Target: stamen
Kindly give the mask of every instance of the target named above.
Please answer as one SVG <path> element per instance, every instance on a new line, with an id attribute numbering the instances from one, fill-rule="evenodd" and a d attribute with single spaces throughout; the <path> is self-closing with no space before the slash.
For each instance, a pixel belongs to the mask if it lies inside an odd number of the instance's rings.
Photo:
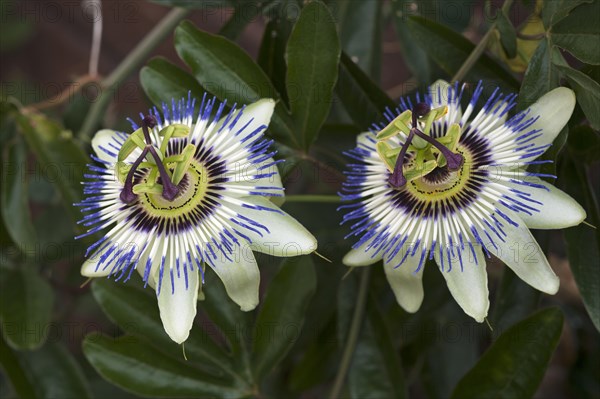
<path id="1" fill-rule="evenodd" d="M 415 135 L 419 131 L 415 128 L 417 127 L 418 118 L 425 115 L 430 111 L 430 107 L 425 103 L 419 103 L 413 108 L 412 117 L 412 127 L 407 138 L 402 147 L 395 164 L 394 170 L 388 181 L 394 187 L 401 187 L 405 185 L 407 181 L 404 175 L 403 171 L 404 157 Z"/>

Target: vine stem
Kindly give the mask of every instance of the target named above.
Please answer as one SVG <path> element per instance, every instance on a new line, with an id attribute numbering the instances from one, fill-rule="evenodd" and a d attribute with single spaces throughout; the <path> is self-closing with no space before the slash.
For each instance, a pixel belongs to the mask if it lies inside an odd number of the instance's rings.
<path id="1" fill-rule="evenodd" d="M 85 75 L 79 78 L 78 78 L 68 87 L 59 93 L 50 98 L 40 102 L 28 105 L 22 108 L 23 113 L 33 112 L 49 108 L 55 107 L 64 103 L 73 97 L 78 92 L 84 88 L 87 84 L 96 82 L 97 78 L 89 75 Z"/>
<path id="2" fill-rule="evenodd" d="M 92 43 L 89 62 L 88 73 L 91 76 L 95 78 L 98 74 L 98 69 L 102 37 L 103 22 L 102 5 L 101 0 L 92 0 L 90 5 L 92 6 L 97 13 L 92 13 L 93 23 Z"/>
<path id="3" fill-rule="evenodd" d="M 94 129 L 96 125 L 106 110 L 109 104 L 113 94 L 118 87 L 148 56 L 153 49 L 168 36 L 179 23 L 182 20 L 192 11 L 188 9 L 174 8 L 140 41 L 140 42 L 106 78 L 101 83 L 102 90 L 95 102 L 94 102 L 83 123 L 80 133 L 81 140 L 85 142 L 89 142 Z"/>
<path id="4" fill-rule="evenodd" d="M 28 377 L 25 373 L 14 351 L 10 348 L 1 335 L 0 336 L 0 364 L 4 370 L 8 379 L 12 385 L 15 392 L 21 397 L 35 397 L 37 393 L 32 385 L 28 381 Z"/>
<path id="5" fill-rule="evenodd" d="M 485 50 L 490 39 L 491 39 L 496 28 L 497 23 L 495 21 L 489 28 L 487 32 L 481 39 L 462 65 L 452 78 L 452 82 L 461 81 L 475 64 L 481 56 Z M 507 13 L 512 5 L 513 0 L 506 0 L 502 6 L 502 12 Z"/>
<path id="6" fill-rule="evenodd" d="M 340 196 L 334 195 L 289 195 L 285 197 L 286 202 L 305 203 L 337 203 L 341 202 Z"/>
<path id="7" fill-rule="evenodd" d="M 350 329 L 338 371 L 335 379 L 334 384 L 329 396 L 330 399 L 335 399 L 339 398 L 347 373 L 351 363 L 362 324 L 366 303 L 368 291 L 368 287 L 370 278 L 370 267 L 365 267 L 361 273 L 359 290 Z"/>

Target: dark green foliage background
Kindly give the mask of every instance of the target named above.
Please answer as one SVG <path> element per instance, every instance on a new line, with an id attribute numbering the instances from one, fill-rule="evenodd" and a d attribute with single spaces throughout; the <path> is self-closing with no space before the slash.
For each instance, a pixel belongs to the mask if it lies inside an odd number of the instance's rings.
<path id="1" fill-rule="evenodd" d="M 78 210 L 71 205 L 82 198 L 80 182 L 90 153 L 89 130 L 104 127 L 93 115 L 96 106 L 77 93 L 69 106 L 42 110 L 23 106 L 27 99 L 2 94 L 0 109 L 1 174 L 0 273 L 0 396 L 30 398 L 142 397 L 299 398 L 338 396 L 356 398 L 525 398 L 537 395 L 596 397 L 600 396 L 600 265 L 600 236 L 596 227 L 600 226 L 598 171 L 600 155 L 600 1 L 555 0 L 519 1 L 504 9 L 496 2 L 451 2 L 462 17 L 448 17 L 448 3 L 437 1 L 361 1 L 341 0 L 300 2 L 294 0 L 226 1 L 153 0 L 165 7 L 183 7 L 197 13 L 224 8 L 232 15 L 217 35 L 200 30 L 190 21 L 177 21 L 172 43 L 180 61 L 142 55 L 130 71 L 138 74 L 149 105 L 207 91 L 221 99 L 245 104 L 266 96 L 279 100 L 267 134 L 275 139 L 279 157 L 287 160 L 281 170 L 290 200 L 283 207 L 318 236 L 321 254 L 332 260 L 331 264 L 315 255 L 282 260 L 259 255 L 262 277 L 260 306 L 253 312 L 243 313 L 229 300 L 220 281 L 209 271 L 196 322 L 184 351 L 167 337 L 160 321 L 154 292 L 135 279 L 126 285 L 101 278 L 84 287 L 79 272 L 87 242 L 72 241 L 80 232 Z M 380 86 L 384 28 L 392 25 L 404 64 L 413 76 L 406 86 L 422 90 L 437 79 L 452 79 L 491 28 L 490 48 L 466 68 L 461 80 L 500 86 L 504 92 L 518 92 L 521 110 L 552 88 L 565 85 L 577 92 L 577 106 L 572 118 L 545 157 L 556 161 L 545 168 L 558 176 L 557 184 L 586 208 L 588 223 L 559 232 L 536 232 L 537 239 L 555 263 L 569 261 L 560 279 L 573 275 L 576 295 L 543 296 L 497 262 L 489 267 L 492 307 L 489 318 L 492 329 L 474 322 L 455 304 L 433 263 L 424 271 L 425 301 L 420 311 L 412 316 L 397 306 L 380 265 L 348 272 L 340 260 L 349 248 L 334 195 L 339 190 L 345 161 L 340 152 L 354 146 L 356 134 L 369 128 L 394 101 Z M 2 51 L 17 48 L 33 28 L 29 22 L 2 15 Z M 248 23 L 259 18 L 266 23 L 256 60 L 237 43 Z M 542 34 L 526 37 L 520 32 L 529 15 L 538 13 Z M 53 179 L 36 179 L 25 165 L 58 168 Z M 512 72 L 510 58 L 519 55 L 528 61 L 524 73 Z M 516 41 L 524 38 L 536 45 L 529 54 Z M 44 251 L 53 245 L 69 249 L 51 257 Z"/>

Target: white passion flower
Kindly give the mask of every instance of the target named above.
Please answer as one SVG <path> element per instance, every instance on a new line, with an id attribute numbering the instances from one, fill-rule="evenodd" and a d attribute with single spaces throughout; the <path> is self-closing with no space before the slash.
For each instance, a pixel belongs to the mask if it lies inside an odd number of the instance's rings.
<path id="1" fill-rule="evenodd" d="M 116 280 L 127 281 L 136 269 L 145 282 L 156 290 L 161 318 L 166 331 L 173 341 L 181 343 L 187 339 L 195 317 L 197 301 L 204 279 L 205 265 L 209 266 L 221 279 L 229 296 L 246 312 L 258 305 L 260 273 L 252 250 L 284 257 L 311 253 L 317 249 L 316 239 L 302 225 L 271 202 L 268 197 L 283 196 L 283 188 L 271 147 L 272 141 L 265 139 L 264 134 L 273 112 L 275 103 L 272 99 L 264 99 L 240 109 L 235 106 L 222 118 L 226 105 L 204 95 L 196 119 L 194 110 L 197 105 L 189 96 L 169 107 L 163 104 L 162 114 L 155 108 L 143 117 L 140 128 L 132 121 L 134 132 L 130 135 L 110 130 L 101 130 L 93 138 L 92 145 L 98 165 L 89 165 L 88 181 L 83 182 L 85 198 L 79 205 L 86 214 L 81 223 L 89 229 L 85 236 L 109 229 L 101 239 L 89 247 L 81 272 L 86 277 L 114 276 Z"/>
<path id="2" fill-rule="evenodd" d="M 416 102 L 403 98 L 395 113 L 386 111 L 388 125 L 374 126 L 375 131 L 359 134 L 356 147 L 346 154 L 357 161 L 350 165 L 342 195 L 342 200 L 358 202 L 341 207 L 349 210 L 342 221 L 352 223 L 350 236 L 360 237 L 343 261 L 348 266 L 365 266 L 383 260 L 385 273 L 399 304 L 408 312 L 417 312 L 423 300 L 422 273 L 426 259 L 434 259 L 443 275 L 454 298 L 466 313 L 481 323 L 489 309 L 486 258 L 495 255 L 532 287 L 549 294 L 557 293 L 559 281 L 528 228 L 555 229 L 578 225 L 586 216 L 582 207 L 566 194 L 539 178 L 549 176 L 526 171 L 527 166 L 547 162 L 535 159 L 545 152 L 568 121 L 574 109 L 575 95 L 568 88 L 558 88 L 546 94 L 530 107 L 507 120 L 507 114 L 515 105 L 516 95 L 503 95 L 496 89 L 481 107 L 477 106 L 483 89 L 480 81 L 464 113 L 460 106 L 465 87 L 437 81 L 425 96 L 416 95 Z"/>

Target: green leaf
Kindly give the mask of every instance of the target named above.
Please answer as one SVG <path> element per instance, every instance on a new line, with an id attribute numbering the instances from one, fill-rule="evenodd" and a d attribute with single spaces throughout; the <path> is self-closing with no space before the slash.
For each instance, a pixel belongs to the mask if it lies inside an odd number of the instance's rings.
<path id="1" fill-rule="evenodd" d="M 517 54 L 517 42 L 516 31 L 514 27 L 508 17 L 503 10 L 497 13 L 496 26 L 500 34 L 501 43 L 503 48 L 507 54 L 508 58 L 514 58 Z"/>
<path id="2" fill-rule="evenodd" d="M 35 397 L 42 398 L 92 398 L 90 388 L 80 366 L 67 349 L 62 345 L 54 343 L 48 343 L 40 349 L 32 352 L 22 352 L 18 354 L 20 363 L 32 382 L 34 386 L 36 393 Z"/>
<path id="3" fill-rule="evenodd" d="M 275 155 L 275 159 L 284 159 L 285 161 L 278 164 L 278 168 L 282 181 L 286 181 L 290 175 L 296 168 L 301 161 L 301 153 L 285 145 L 275 141 L 272 145 L 273 149 L 277 151 L 277 154 Z M 277 204 L 277 200 L 275 197 L 271 197 L 271 201 L 272 201 L 279 206 L 282 204 Z M 279 196 L 280 200 L 285 201 L 285 198 Z"/>
<path id="4" fill-rule="evenodd" d="M 81 213 L 73 204 L 81 201 L 83 196 L 81 185 L 86 168 L 86 164 L 90 162 L 89 158 L 75 142 L 71 132 L 63 130 L 57 122 L 39 114 L 19 115 L 17 120 L 21 131 L 24 135 L 31 149 L 35 154 L 42 167 L 48 170 L 54 170 L 56 175 L 54 182 L 62 197 L 63 203 L 74 223 L 81 219 Z"/>
<path id="5" fill-rule="evenodd" d="M 587 118 L 594 129 L 599 130 L 600 128 L 600 85 L 590 77 L 583 73 L 567 66 L 561 65 L 555 65 L 566 77 L 571 86 L 576 93 L 577 101 L 583 110 Z"/>
<path id="6" fill-rule="evenodd" d="M 2 286 L 0 290 L 0 318 L 2 322 L 2 334 L 9 345 L 16 349 L 32 350 L 42 345 L 46 339 L 49 331 L 48 326 L 51 320 L 51 316 L 54 300 L 54 294 L 52 289 L 46 281 L 35 271 L 28 267 L 22 265 L 18 269 L 9 271 L 8 277 L 2 280 Z"/>
<path id="7" fill-rule="evenodd" d="M 404 398 L 408 396 L 406 390 L 403 373 L 397 353 L 392 342 L 390 333 L 374 300 L 370 298 L 367 304 L 366 315 L 348 373 L 348 386 L 351 397 L 356 399 L 371 398 Z"/>
<path id="8" fill-rule="evenodd" d="M 295 343 L 300 333 L 305 317 L 305 313 L 316 287 L 316 277 L 312 260 L 307 256 L 286 260 L 270 285 L 254 328 L 253 363 L 254 373 L 259 381 L 281 361 Z"/>
<path id="9" fill-rule="evenodd" d="M 564 232 L 567 243 L 567 248 L 570 267 L 576 280 L 577 286 L 582 297 L 586 309 L 596 329 L 600 332 L 600 274 L 598 271 L 598 259 L 600 259 L 600 252 L 597 235 L 593 229 L 585 225 L 568 228 Z M 581 243 L 587 243 L 583 246 Z"/>
<path id="10" fill-rule="evenodd" d="M 555 308 L 550 308 L 541 311 L 506 330 L 459 383 L 453 393 L 452 397 L 462 399 L 475 398 L 479 399 L 488 398 L 500 399 L 505 398 L 529 398 L 533 396 L 543 377 L 552 355 L 558 343 L 562 331 L 563 317 L 561 311 Z"/>
<path id="11" fill-rule="evenodd" d="M 250 328 L 251 320 L 251 313 L 241 311 L 239 306 L 230 299 L 221 281 L 211 269 L 205 275 L 205 283 L 203 287 L 203 292 L 206 298 L 198 304 L 207 314 L 210 319 L 216 324 L 220 331 L 224 334 L 232 348 L 234 354 L 236 358 L 242 355 L 246 355 L 247 347 L 244 332 Z"/>
<path id="12" fill-rule="evenodd" d="M 338 344 L 335 335 L 335 323 L 331 322 L 316 338 L 311 328 L 309 333 L 312 337 L 311 343 L 306 349 L 302 351 L 302 357 L 294 366 L 289 378 L 289 383 L 290 389 L 294 392 L 301 393 L 318 384 L 324 383 L 333 378 L 334 372 L 337 366 L 337 354 Z"/>
<path id="13" fill-rule="evenodd" d="M 524 77 L 518 97 L 517 110 L 522 111 L 533 104 L 546 93 L 559 86 L 560 82 L 559 78 L 559 74 L 551 60 L 557 60 L 562 58 L 558 50 L 550 45 L 547 38 L 543 38 L 540 42 L 530 61 Z M 552 146 L 541 156 L 539 160 L 550 160 L 554 162 L 535 167 L 530 168 L 531 171 L 537 171 L 548 174 L 556 174 L 556 166 L 555 161 L 565 142 L 568 135 L 568 128 L 566 125 L 554 141 Z"/>
<path id="14" fill-rule="evenodd" d="M 160 317 L 156 297 L 130 285 L 118 284 L 113 281 L 96 279 L 91 287 L 94 297 L 108 316 L 127 333 L 146 340 L 152 345 L 169 355 L 177 357 L 181 356 L 181 347 L 171 340 L 165 332 Z M 214 373 L 215 368 L 226 370 L 231 369 L 231 359 L 227 355 L 201 327 L 196 325 L 192 329 L 189 337 L 185 344 L 186 355 L 191 361 L 206 364 Z"/>
<path id="15" fill-rule="evenodd" d="M 548 30 L 555 24 L 567 16 L 572 9 L 579 5 L 583 3 L 588 3 L 594 0 L 544 0 L 542 9 L 541 14 L 543 22 L 544 27 Z"/>
<path id="16" fill-rule="evenodd" d="M 222 101 L 227 99 L 230 103 L 249 104 L 261 98 L 271 98 L 278 100 L 279 96 L 267 76 L 248 54 L 237 45 L 225 38 L 207 33 L 195 28 L 191 22 L 185 21 L 175 29 L 175 46 L 179 55 L 190 68 L 196 78 L 204 88 L 218 97 Z M 276 106 L 269 130 L 273 136 L 289 144 L 295 142 L 291 126 L 291 121 L 287 111 L 282 103 L 278 102 Z M 297 149 L 299 143 L 294 143 Z"/>
<path id="17" fill-rule="evenodd" d="M 293 21 L 286 18 L 277 18 L 269 20 L 266 25 L 259 51 L 257 62 L 270 79 L 276 89 L 280 94 L 284 102 L 288 105 L 288 101 L 285 83 L 287 68 L 285 57 L 285 51 L 288 39 L 293 27 Z"/>
<path id="18" fill-rule="evenodd" d="M 22 398 L 31 398 L 35 397 L 35 381 L 30 381 L 26 372 L 21 365 L 17 356 L 17 353 L 9 347 L 2 336 L 0 336 L 0 366 L 1 364 L 5 376 L 10 382 L 15 393 Z"/>
<path id="19" fill-rule="evenodd" d="M 437 0 L 420 0 L 417 6 L 417 11 L 426 16 L 430 15 L 434 16 L 437 21 L 457 32 L 462 32 L 469 27 L 472 18 L 473 4 L 471 0 L 456 0 L 449 3 Z"/>
<path id="20" fill-rule="evenodd" d="M 163 397 L 196 397 L 203 396 L 223 398 L 235 398 L 244 394 L 231 387 L 230 382 L 204 373 L 193 367 L 194 363 L 179 361 L 162 354 L 147 344 L 132 336 L 123 336 L 115 339 L 93 334 L 87 336 L 83 342 L 83 350 L 86 357 L 95 369 L 108 381 L 126 390 L 142 396 Z"/>
<path id="21" fill-rule="evenodd" d="M 550 32 L 552 43 L 566 50 L 583 62 L 596 65 L 600 65 L 600 25 L 597 20 L 600 15 L 600 2 L 594 1 L 591 3 L 582 4 L 571 10 L 568 16 L 555 23 Z"/>
<path id="22" fill-rule="evenodd" d="M 558 74 L 554 73 L 552 69 L 551 56 L 551 49 L 548 43 L 547 39 L 543 38 L 540 42 L 530 61 L 529 65 L 525 73 L 519 94 L 517 110 L 523 110 L 532 104 L 543 95 L 559 85 L 558 77 Z"/>
<path id="23" fill-rule="evenodd" d="M 363 130 L 368 130 L 372 124 L 383 120 L 383 113 L 386 107 L 394 109 L 397 105 L 343 52 L 340 59 L 339 72 L 339 78 L 336 87 L 336 92 L 354 123 Z"/>
<path id="24" fill-rule="evenodd" d="M 499 287 L 497 291 L 495 304 L 491 318 L 491 325 L 495 331 L 504 331 L 509 327 L 528 316 L 537 306 L 541 293 L 530 286 L 522 280 L 509 268 L 505 266 Z M 492 337 L 497 338 L 496 333 Z"/>
<path id="25" fill-rule="evenodd" d="M 351 0 L 338 0 L 336 4 L 337 12 L 336 18 L 339 22 L 340 38 L 343 51 L 351 57 L 364 72 L 374 80 L 378 82 L 381 74 L 382 29 L 381 18 L 383 2 L 377 1 L 365 1 L 359 2 Z"/>
<path id="26" fill-rule="evenodd" d="M 344 269 L 317 257 L 312 257 L 317 281 L 316 289 L 314 294 L 307 309 L 304 323 L 311 328 L 305 328 L 300 336 L 296 345 L 294 353 L 307 350 L 307 347 L 315 342 L 315 336 L 324 333 L 330 324 L 335 328 L 335 315 L 337 304 L 334 298 L 338 291 L 341 280 L 345 272 Z M 330 225 L 330 221 L 323 218 L 326 214 L 334 223 L 336 204 L 330 204 L 326 205 L 322 204 L 319 211 L 319 215 L 315 218 L 317 225 L 324 226 Z M 290 202 L 286 207 L 286 211 L 293 215 L 302 215 L 312 208 L 310 203 L 296 203 L 294 207 Z M 313 227 L 311 221 L 303 218 L 303 222 L 308 230 L 318 232 L 317 227 Z M 332 239 L 331 236 L 321 236 L 321 240 Z M 325 256 L 331 256 L 326 253 Z"/>
<path id="27" fill-rule="evenodd" d="M 346 340 L 349 333 L 356 304 L 356 296 L 359 289 L 359 286 L 357 273 L 352 273 L 341 281 L 337 293 L 336 303 L 337 307 L 336 312 L 336 334 L 337 340 L 341 347 Z"/>
<path id="28" fill-rule="evenodd" d="M 597 230 L 583 224 L 564 230 L 570 267 L 587 311 L 596 329 L 600 332 L 600 273 L 598 269 L 598 260 L 600 256 L 600 236 Z M 578 152 L 574 145 L 579 131 L 575 129 L 573 137 L 569 137 L 569 149 L 570 155 L 568 159 L 563 165 L 562 175 L 566 191 L 587 210 L 589 221 L 597 227 L 600 223 L 600 209 L 585 166 L 580 162 L 585 159 L 580 157 Z"/>
<path id="29" fill-rule="evenodd" d="M 444 26 L 433 21 L 417 16 L 408 17 L 407 24 L 412 33 L 414 38 L 433 60 L 447 73 L 452 76 L 456 73 L 476 46 L 463 36 Z M 493 60 L 484 53 L 467 75 L 465 80 L 474 81 L 481 80 L 493 82 L 506 92 L 512 92 L 519 88 L 519 83 L 512 75 L 501 67 Z"/>
<path id="30" fill-rule="evenodd" d="M 190 91 L 192 96 L 199 100 L 201 99 L 205 91 L 203 87 L 197 82 L 195 78 L 183 70 L 163 58 L 154 58 L 145 66 L 140 70 L 140 81 L 145 93 L 156 106 L 160 107 L 163 102 L 168 103 L 173 99 L 187 98 Z"/>
<path id="31" fill-rule="evenodd" d="M 27 166 L 27 154 L 25 145 L 20 137 L 14 137 L 11 141 L 3 145 L 1 157 L 2 161 L 1 174 L 2 182 L 0 200 L 0 208 L 6 228 L 13 242 L 25 253 L 30 253 L 32 248 L 34 248 L 37 241 L 35 232 L 29 207 L 28 197 Z"/>
<path id="32" fill-rule="evenodd" d="M 568 138 L 569 152 L 572 158 L 577 160 L 577 162 L 584 165 L 588 165 L 596 161 L 600 160 L 600 132 L 596 131 L 587 125 L 579 125 L 573 129 Z"/>
<path id="33" fill-rule="evenodd" d="M 436 313 L 426 315 L 417 326 L 411 326 L 406 329 L 414 329 L 418 337 L 412 350 L 416 355 L 424 358 L 421 380 L 428 397 L 437 398 L 449 398 L 457 384 L 476 363 L 480 356 L 480 349 L 481 341 L 487 337 L 488 330 L 486 326 L 476 323 L 468 317 L 456 302 L 452 299 L 437 307 Z M 443 335 L 433 334 L 429 337 L 425 337 L 424 331 L 444 331 Z M 405 323 L 413 323 L 412 316 Z M 459 357 L 461 362 L 455 361 Z M 435 274 L 440 274 L 435 270 Z"/>
<path id="34" fill-rule="evenodd" d="M 407 16 L 406 12 L 412 3 L 412 0 L 393 0 L 391 2 L 396 33 L 400 44 L 404 62 L 416 78 L 420 86 L 426 86 L 432 82 L 431 75 L 431 70 L 426 52 L 415 42 L 407 25 Z"/>
<path id="35" fill-rule="evenodd" d="M 333 92 L 338 76 L 338 66 L 340 54 L 340 45 L 333 17 L 325 5 L 315 0 L 303 8 L 299 18 L 293 29 L 287 44 L 286 56 L 288 68 L 286 79 L 286 84 L 292 116 L 298 141 L 302 143 L 303 149 L 308 149 L 317 137 L 318 133 L 328 114 L 331 106 Z"/>
<path id="36" fill-rule="evenodd" d="M 14 117 L 10 117 L 15 114 L 16 107 L 14 104 L 4 101 L 0 101 L 0 143 L 2 148 L 10 143 L 10 141 L 14 139 L 16 132 L 16 122 Z M 0 210 L 0 249 L 4 249 L 7 247 L 13 247 L 13 242 L 11 241 L 7 226 L 2 213 Z M 2 187 L 5 185 L 5 178 L 0 178 L 0 196 L 3 191 L 4 192 Z M 0 176 L 3 176 L 5 172 L 4 169 L 6 167 L 3 160 L 0 169 Z M 0 160 L 2 160 L 2 153 L 4 151 L 0 151 Z M 1 198 L 1 196 L 0 201 L 4 201 Z M 0 97 L 2 94 L 0 91 Z M 3 256 L 2 258 L 7 258 Z"/>

